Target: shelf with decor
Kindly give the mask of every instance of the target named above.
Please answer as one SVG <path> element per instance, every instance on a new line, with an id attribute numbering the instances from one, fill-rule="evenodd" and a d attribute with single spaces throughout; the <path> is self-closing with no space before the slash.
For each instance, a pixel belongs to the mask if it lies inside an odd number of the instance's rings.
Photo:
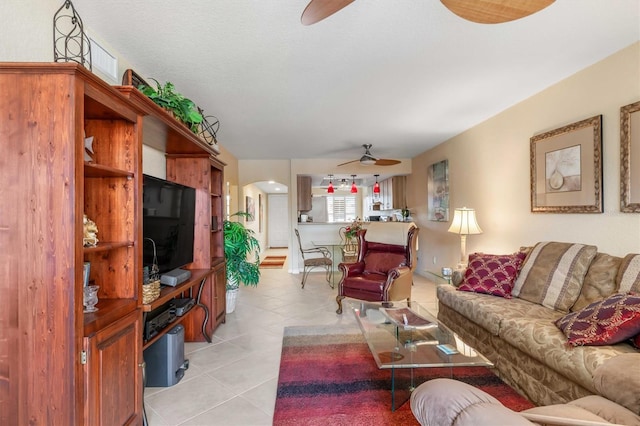
<path id="1" fill-rule="evenodd" d="M 225 320 L 225 306 L 218 301 L 224 300 L 225 282 L 221 278 L 220 268 L 224 271 L 224 257 L 222 225 L 224 204 L 223 189 L 224 163 L 217 159 L 218 151 L 213 144 L 208 143 L 137 89 L 135 73 L 128 69 L 123 79 L 124 85 L 116 88 L 135 105 L 144 111 L 143 125 L 145 130 L 144 143 L 166 153 L 166 179 L 196 189 L 194 236 L 194 261 L 184 267 L 192 271 L 208 270 L 201 292 L 201 302 L 208 310 L 212 321 L 207 321 L 207 313 L 205 309 L 194 309 L 181 321 L 185 328 L 185 341 L 208 341 L 217 326 Z M 173 290 L 163 289 L 159 300 L 167 301 L 175 296 Z M 202 328 L 203 322 L 207 326 Z"/>
<path id="2" fill-rule="evenodd" d="M 42 424 L 137 424 L 142 422 L 142 345 L 137 334 L 141 327 L 142 313 L 140 307 L 141 253 L 140 249 L 141 131 L 141 111 L 117 91 L 83 67 L 73 63 L 1 63 L 0 68 L 0 113 L 6 150 L 4 167 L 0 171 L 3 181 L 12 183 L 2 196 L 9 207 L 3 216 L 12 241 L 23 241 L 7 250 L 11 267 L 0 272 L 0 276 L 8 289 L 6 301 L 17 308 L 13 313 L 20 321 L 8 321 L 5 313 L 0 322 L 9 325 L 7 347 L 12 348 L 0 361 L 0 379 L 8 384 L 0 388 L 0 395 L 7 424 L 21 424 L 27 421 Z M 84 313 L 83 296 L 86 280 L 99 286 L 97 312 Z M 99 242 L 93 247 L 85 247 L 83 220 L 85 214 L 95 225 Z M 91 265 L 88 280 L 84 279 L 85 261 Z M 39 374 L 20 366 L 37 364 Z M 93 138 L 88 160 L 86 138 Z M 48 395 L 44 400 L 35 395 Z"/>

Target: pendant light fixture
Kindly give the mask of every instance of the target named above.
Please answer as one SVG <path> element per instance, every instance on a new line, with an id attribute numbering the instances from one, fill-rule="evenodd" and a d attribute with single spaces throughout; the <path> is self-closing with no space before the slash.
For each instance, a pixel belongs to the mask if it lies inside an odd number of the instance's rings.
<path id="1" fill-rule="evenodd" d="M 378 182 L 378 180 L 379 174 L 376 174 L 374 175 L 376 179 L 375 183 L 373 187 L 373 193 L 375 194 L 379 194 L 380 192 L 380 186 Z"/>
<path id="2" fill-rule="evenodd" d="M 356 175 L 351 175 L 352 177 L 352 181 L 351 190 L 350 192 L 355 194 L 356 193 L 358 192 L 357 187 L 355 183 L 355 179 Z"/>
<path id="3" fill-rule="evenodd" d="M 329 176 L 330 180 L 329 184 L 327 188 L 327 193 L 332 194 L 334 193 L 334 187 L 332 183 L 332 180 L 333 176 L 331 173 Z"/>

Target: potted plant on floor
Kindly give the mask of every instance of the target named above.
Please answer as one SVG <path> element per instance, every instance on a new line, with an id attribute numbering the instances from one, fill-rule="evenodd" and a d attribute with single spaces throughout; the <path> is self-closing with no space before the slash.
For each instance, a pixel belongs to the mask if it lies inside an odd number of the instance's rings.
<path id="1" fill-rule="evenodd" d="M 223 222 L 224 236 L 224 247 L 226 262 L 226 291 L 227 313 L 232 313 L 235 309 L 238 290 L 241 282 L 245 285 L 257 286 L 260 278 L 259 260 L 260 247 L 259 242 L 256 238 L 253 230 L 246 228 L 242 222 L 226 220 Z M 251 218 L 251 214 L 244 212 L 238 212 L 230 216 L 236 216 L 239 218 Z"/>

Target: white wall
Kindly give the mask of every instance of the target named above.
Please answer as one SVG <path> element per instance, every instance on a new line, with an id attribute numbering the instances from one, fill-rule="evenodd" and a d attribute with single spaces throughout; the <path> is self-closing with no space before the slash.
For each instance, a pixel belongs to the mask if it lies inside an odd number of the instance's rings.
<path id="1" fill-rule="evenodd" d="M 620 256 L 630 252 L 640 253 L 640 214 L 620 213 L 620 160 L 620 135 L 619 131 L 620 107 L 640 100 L 640 43 L 636 43 L 564 80 L 555 85 L 415 158 L 413 162 L 413 174 L 408 177 L 408 193 L 409 205 L 415 220 L 421 228 L 418 272 L 429 270 L 437 271 L 443 266 L 454 266 L 458 262 L 460 241 L 458 236 L 447 232 L 450 223 L 427 221 L 426 198 L 427 167 L 443 159 L 449 159 L 450 197 L 450 209 L 466 206 L 475 208 L 483 234 L 468 236 L 467 241 L 467 253 L 475 251 L 493 252 L 498 254 L 514 252 L 521 246 L 547 240 L 578 242 L 597 245 L 600 251 Z M 568 214 L 530 213 L 530 137 L 599 114 L 603 114 L 603 178 L 604 214 Z"/>
<path id="2" fill-rule="evenodd" d="M 254 185 L 251 184 L 243 186 L 242 206 L 239 210 L 247 212 L 246 205 L 246 196 L 252 197 L 255 210 L 254 220 L 249 222 L 245 221 L 245 227 L 254 231 L 256 237 L 260 243 L 261 251 L 265 250 L 267 246 L 267 226 L 266 222 L 267 200 L 267 195 Z M 262 232 L 260 229 L 260 208 L 263 212 L 262 219 Z M 259 200 L 262 199 L 262 206 L 260 206 Z M 237 219 L 231 218 L 233 220 Z"/>

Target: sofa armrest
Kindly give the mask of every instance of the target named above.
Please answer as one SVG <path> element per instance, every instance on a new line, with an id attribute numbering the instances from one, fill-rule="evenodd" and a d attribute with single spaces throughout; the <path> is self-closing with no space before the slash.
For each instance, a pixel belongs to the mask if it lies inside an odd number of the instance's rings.
<path id="1" fill-rule="evenodd" d="M 418 386 L 411 395 L 410 403 L 412 412 L 422 426 L 442 426 L 446 425 L 465 426 L 484 426 L 507 425 L 516 426 L 533 424 L 523 417 L 502 405 L 497 399 L 483 391 L 460 381 L 448 379 L 433 379 Z"/>
<path id="2" fill-rule="evenodd" d="M 616 356 L 609 359 L 595 369 L 593 377 L 594 386 L 598 393 L 610 400 L 624 406 L 636 414 L 640 415 L 640 353 L 629 353 Z"/>

